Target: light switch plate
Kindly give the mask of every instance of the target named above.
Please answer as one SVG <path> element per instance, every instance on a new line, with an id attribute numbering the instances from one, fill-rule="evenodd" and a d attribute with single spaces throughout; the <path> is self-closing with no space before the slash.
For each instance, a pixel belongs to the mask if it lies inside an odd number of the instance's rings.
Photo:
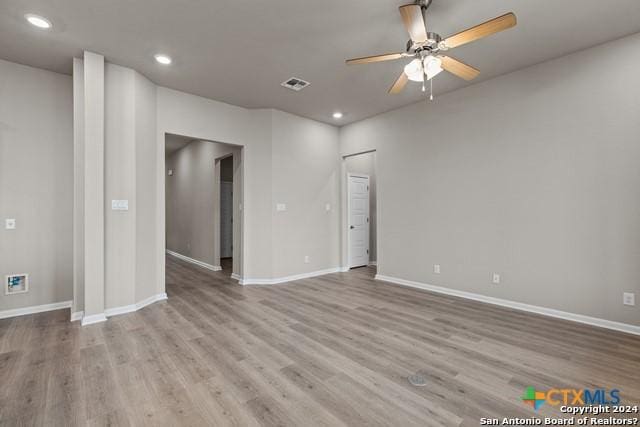
<path id="1" fill-rule="evenodd" d="M 633 293 L 624 293 L 623 296 L 623 303 L 624 305 L 635 306 L 635 294 Z"/>
<path id="2" fill-rule="evenodd" d="M 128 211 L 128 200 L 112 200 L 112 210 Z"/>
<path id="3" fill-rule="evenodd" d="M 325 210 L 328 212 L 331 211 L 331 204 L 329 203 L 328 202 L 325 206 Z"/>
<path id="4" fill-rule="evenodd" d="M 279 202 L 276 206 L 276 210 L 280 212 L 286 211 L 286 204 L 280 203 Z"/>
<path id="5" fill-rule="evenodd" d="M 434 273 L 435 274 L 439 274 L 441 273 L 441 269 L 439 264 L 435 264 L 433 269 Z"/>
<path id="6" fill-rule="evenodd" d="M 500 274 L 496 273 L 493 273 L 492 280 L 493 283 L 495 284 L 499 284 L 501 279 Z"/>
<path id="7" fill-rule="evenodd" d="M 5 221 L 5 225 L 6 229 L 11 230 L 16 228 L 16 220 L 14 219 L 6 219 Z"/>

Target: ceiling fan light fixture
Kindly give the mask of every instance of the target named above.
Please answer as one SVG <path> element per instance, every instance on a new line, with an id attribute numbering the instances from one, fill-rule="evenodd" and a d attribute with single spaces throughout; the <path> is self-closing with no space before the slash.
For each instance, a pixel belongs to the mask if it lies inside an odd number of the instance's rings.
<path id="1" fill-rule="evenodd" d="M 420 59 L 416 58 L 409 63 L 404 67 L 404 72 L 410 81 L 422 82 L 424 79 L 424 73 L 422 65 Z"/>
<path id="2" fill-rule="evenodd" d="M 441 59 L 437 57 L 429 55 L 424 60 L 424 69 L 427 76 L 427 80 L 430 80 L 436 76 L 443 71 Z"/>

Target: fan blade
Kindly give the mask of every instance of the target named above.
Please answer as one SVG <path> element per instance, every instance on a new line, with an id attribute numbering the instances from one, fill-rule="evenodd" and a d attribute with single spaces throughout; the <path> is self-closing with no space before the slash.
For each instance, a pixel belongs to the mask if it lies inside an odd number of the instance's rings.
<path id="1" fill-rule="evenodd" d="M 439 56 L 442 62 L 442 68 L 451 73 L 463 79 L 467 80 L 471 80 L 475 78 L 479 75 L 480 71 L 460 61 L 450 57 L 446 56 Z"/>
<path id="2" fill-rule="evenodd" d="M 389 90 L 388 93 L 391 94 L 396 94 L 402 91 L 408 80 L 408 79 L 407 75 L 403 72 Z"/>
<path id="3" fill-rule="evenodd" d="M 403 22 L 410 36 L 411 40 L 415 43 L 423 43 L 427 41 L 427 37 L 424 19 L 422 13 L 421 6 L 417 4 L 410 4 L 408 5 L 400 6 L 399 10 L 401 14 Z"/>
<path id="4" fill-rule="evenodd" d="M 518 23 L 514 13 L 511 12 L 483 23 L 458 33 L 449 37 L 444 41 L 447 48 L 454 48 L 474 41 L 513 27 Z"/>
<path id="5" fill-rule="evenodd" d="M 346 60 L 346 63 L 350 65 L 357 64 L 361 64 L 379 62 L 400 59 L 405 55 L 401 53 L 393 53 L 391 54 L 377 55 Z"/>

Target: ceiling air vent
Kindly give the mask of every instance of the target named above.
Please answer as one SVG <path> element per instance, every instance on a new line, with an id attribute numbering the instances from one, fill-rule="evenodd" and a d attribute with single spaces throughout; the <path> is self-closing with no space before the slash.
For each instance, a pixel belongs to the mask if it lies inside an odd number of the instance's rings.
<path id="1" fill-rule="evenodd" d="M 299 91 L 308 86 L 310 83 L 301 79 L 297 78 L 291 78 L 280 84 L 280 85 L 295 91 Z"/>

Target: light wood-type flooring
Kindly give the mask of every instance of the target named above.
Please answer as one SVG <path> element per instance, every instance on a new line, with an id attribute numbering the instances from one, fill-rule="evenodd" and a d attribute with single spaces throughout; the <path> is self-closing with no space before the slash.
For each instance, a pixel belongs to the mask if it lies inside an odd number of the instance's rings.
<path id="1" fill-rule="evenodd" d="M 242 287 L 228 277 L 230 271 L 212 272 L 169 257 L 167 261 L 167 300 L 130 314 L 113 317 L 104 323 L 84 327 L 69 321 L 69 309 L 0 320 L 0 425 L 56 425 L 277 426 L 476 426 L 482 417 L 559 416 L 559 412 L 546 404 L 536 413 L 520 400 L 525 388 L 620 388 L 623 403 L 640 403 L 640 337 L 610 331 L 375 281 L 372 267 L 279 285 Z M 406 379 L 417 371 L 426 377 L 426 387 L 414 387 Z"/>

